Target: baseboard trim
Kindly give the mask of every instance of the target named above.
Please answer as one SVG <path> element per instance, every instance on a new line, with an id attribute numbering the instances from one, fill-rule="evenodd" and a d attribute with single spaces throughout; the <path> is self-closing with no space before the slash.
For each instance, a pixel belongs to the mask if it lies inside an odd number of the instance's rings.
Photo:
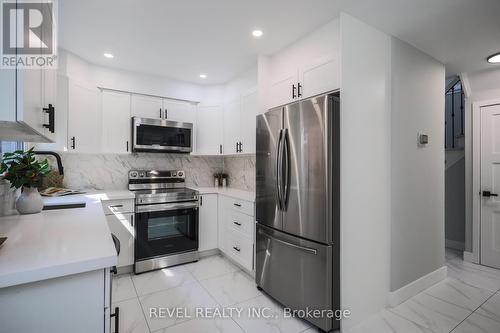
<path id="1" fill-rule="evenodd" d="M 462 251 L 466 250 L 465 249 L 465 243 L 463 242 L 453 240 L 445 239 L 445 247 Z"/>
<path id="2" fill-rule="evenodd" d="M 463 260 L 467 262 L 479 264 L 479 262 L 473 252 L 464 251 L 463 254 Z"/>
<path id="3" fill-rule="evenodd" d="M 430 287 L 439 282 L 443 280 L 447 277 L 447 268 L 448 267 L 444 266 L 414 281 L 395 291 L 389 293 L 389 300 L 388 302 L 390 307 L 394 307 L 400 304 Z"/>

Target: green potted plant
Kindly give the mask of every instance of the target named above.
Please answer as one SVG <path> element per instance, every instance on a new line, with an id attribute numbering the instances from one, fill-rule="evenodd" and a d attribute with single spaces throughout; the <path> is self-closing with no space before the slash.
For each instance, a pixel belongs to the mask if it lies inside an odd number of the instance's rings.
<path id="1" fill-rule="evenodd" d="M 3 178 L 9 181 L 12 188 L 22 188 L 22 193 L 16 201 L 16 208 L 20 214 L 27 214 L 40 213 L 43 207 L 43 202 L 41 196 L 38 191 L 38 186 L 40 186 L 43 178 L 50 170 L 48 162 L 46 159 L 40 162 L 36 159 L 32 148 L 26 151 L 18 150 L 11 153 L 4 153 L 0 166 L 0 174 L 3 174 Z"/>

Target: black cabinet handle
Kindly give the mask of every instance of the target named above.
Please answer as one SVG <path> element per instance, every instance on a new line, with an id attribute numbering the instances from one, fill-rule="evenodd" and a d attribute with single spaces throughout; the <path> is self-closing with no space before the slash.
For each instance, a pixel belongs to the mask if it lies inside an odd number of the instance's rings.
<path id="1" fill-rule="evenodd" d="M 297 97 L 301 97 L 302 96 L 302 92 L 301 91 L 302 86 L 299 82 L 297 85 Z"/>
<path id="2" fill-rule="evenodd" d="M 294 83 L 292 86 L 292 99 L 295 99 L 296 97 L 296 87 Z"/>
<path id="3" fill-rule="evenodd" d="M 115 325 L 115 332 L 113 333 L 119 333 L 119 307 L 115 307 L 115 312 L 109 316 L 112 318 L 114 317 Z"/>
<path id="4" fill-rule="evenodd" d="M 222 144 L 219 145 L 219 151 L 221 155 L 222 153 Z"/>
<path id="5" fill-rule="evenodd" d="M 489 191 L 483 191 L 482 194 L 483 197 L 498 197 L 498 194 L 494 193 L 492 193 Z"/>
<path id="6" fill-rule="evenodd" d="M 131 218 L 131 222 L 130 222 L 132 227 L 134 227 L 134 216 L 132 213 Z"/>
<path id="7" fill-rule="evenodd" d="M 238 226 L 241 226 L 241 223 L 237 222 L 238 221 L 233 221 L 234 224 Z"/>
<path id="8" fill-rule="evenodd" d="M 160 107 L 160 119 L 162 119 L 162 110 Z"/>
<path id="9" fill-rule="evenodd" d="M 204 205 L 203 204 L 203 198 L 204 197 L 200 196 L 200 206 Z"/>
<path id="10" fill-rule="evenodd" d="M 164 110 L 164 119 L 168 119 L 168 111 L 166 107 Z"/>
<path id="11" fill-rule="evenodd" d="M 238 252 L 242 251 L 241 250 L 241 249 L 235 246 L 235 247 L 232 248 Z"/>
<path id="12" fill-rule="evenodd" d="M 239 145 L 237 141 L 236 144 L 236 152 L 239 152 Z"/>
<path id="13" fill-rule="evenodd" d="M 43 111 L 48 114 L 49 118 L 49 123 L 47 124 L 43 124 L 44 129 L 45 128 L 48 128 L 51 133 L 54 133 L 55 131 L 55 109 L 52 104 L 48 104 L 48 106 L 47 108 L 43 108 Z"/>
<path id="14" fill-rule="evenodd" d="M 240 207 L 241 207 L 241 204 L 236 203 L 232 203 L 235 205 L 233 206 Z"/>
<path id="15" fill-rule="evenodd" d="M 126 150 L 128 153 L 129 149 L 129 142 L 127 139 L 126 144 Z"/>
<path id="16" fill-rule="evenodd" d="M 76 147 L 76 139 L 74 135 L 71 139 L 72 142 L 71 147 L 73 149 L 77 148 Z"/>
<path id="17" fill-rule="evenodd" d="M 238 143 L 240 144 L 240 152 L 244 151 L 242 149 L 242 142 Z"/>

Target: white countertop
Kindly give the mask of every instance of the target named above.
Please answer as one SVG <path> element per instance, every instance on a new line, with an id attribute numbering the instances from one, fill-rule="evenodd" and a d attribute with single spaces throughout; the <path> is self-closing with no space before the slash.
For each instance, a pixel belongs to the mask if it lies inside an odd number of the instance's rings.
<path id="1" fill-rule="evenodd" d="M 219 194 L 246 201 L 255 202 L 255 192 L 248 191 L 237 189 L 225 187 L 196 187 L 192 189 L 198 190 L 202 194 Z"/>
<path id="2" fill-rule="evenodd" d="M 110 267 L 117 264 L 117 258 L 114 246 L 101 204 L 101 198 L 127 198 L 129 194 L 124 191 L 117 192 L 100 192 L 54 198 L 46 198 L 45 202 L 56 203 L 86 201 L 86 208 L 80 208 L 43 211 L 38 214 L 0 217 L 0 235 L 9 237 L 0 248 L 0 288 L 32 282 Z"/>

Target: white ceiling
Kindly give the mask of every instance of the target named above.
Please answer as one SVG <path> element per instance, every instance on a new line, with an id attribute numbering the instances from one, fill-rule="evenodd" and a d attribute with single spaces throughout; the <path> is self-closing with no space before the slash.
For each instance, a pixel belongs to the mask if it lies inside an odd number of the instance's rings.
<path id="1" fill-rule="evenodd" d="M 337 1 L 327 0 L 301 1 L 291 0 L 84 0 L 59 0 L 59 45 L 93 63 L 136 71 L 166 76 L 197 83 L 224 83 L 254 65 L 257 59 L 257 54 L 272 54 L 306 34 L 329 21 L 339 13 Z M 261 39 L 254 39 L 251 34 L 253 28 L 260 28 L 265 33 Z M 116 58 L 110 60 L 103 57 L 103 52 L 112 52 Z M 208 75 L 207 79 L 202 80 L 198 77 L 202 72 Z"/>
<path id="2" fill-rule="evenodd" d="M 375 27 L 408 42 L 446 64 L 448 76 L 462 71 L 471 72 L 492 67 L 485 62 L 485 57 L 500 50 L 500 0 L 306 0 L 178 0 L 60 0 L 59 5 L 59 45 L 89 61 L 102 65 L 170 77 L 191 82 L 212 84 L 225 82 L 255 64 L 257 54 L 272 54 L 337 16 L 343 10 Z M 264 30 L 264 36 L 257 40 L 250 35 L 254 27 Z M 103 57 L 103 52 L 112 52 L 116 57 L 110 60 Z M 207 74 L 208 78 L 203 80 L 198 77 L 201 72 Z"/>

